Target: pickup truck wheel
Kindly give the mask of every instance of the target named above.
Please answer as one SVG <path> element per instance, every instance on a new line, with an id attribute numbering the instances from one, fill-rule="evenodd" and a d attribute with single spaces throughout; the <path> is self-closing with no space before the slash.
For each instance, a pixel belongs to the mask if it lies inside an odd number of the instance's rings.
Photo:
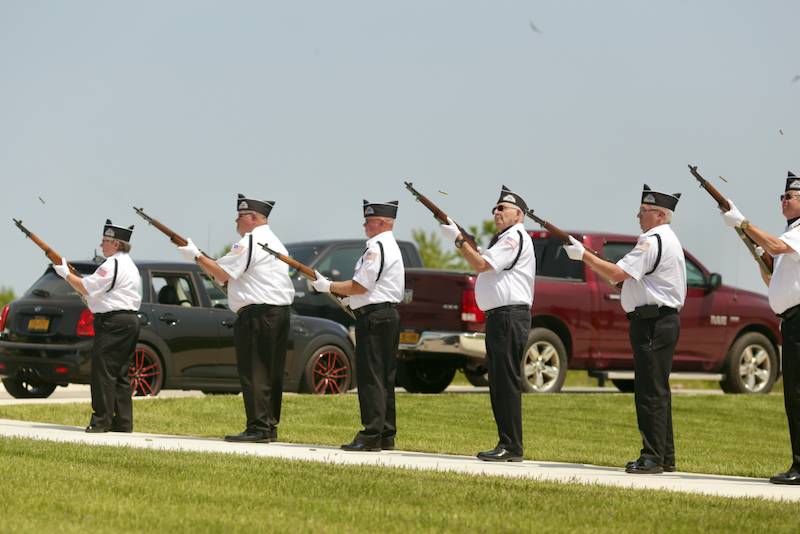
<path id="1" fill-rule="evenodd" d="M 346 393 L 351 387 L 353 376 L 353 369 L 349 358 L 343 349 L 335 345 L 325 344 L 313 350 L 307 361 L 304 372 L 303 391 L 307 393 L 322 394 L 331 394 Z"/>
<path id="2" fill-rule="evenodd" d="M 725 377 L 720 383 L 722 390 L 728 393 L 768 393 L 772 388 L 777 378 L 778 366 L 778 358 L 774 347 L 767 337 L 757 332 L 749 332 L 739 337 L 730 348 L 724 373 Z"/>
<path id="3" fill-rule="evenodd" d="M 560 391 L 565 380 L 567 369 L 567 363 L 566 350 L 563 343 L 557 334 L 546 328 L 533 328 L 530 334 L 522 362 L 522 392 L 549 393 Z"/>
<path id="4" fill-rule="evenodd" d="M 164 380 L 164 376 L 163 365 L 160 357 L 156 351 L 149 346 L 141 343 L 136 345 L 133 358 L 129 366 L 129 374 L 131 386 L 131 396 L 156 396 L 161 391 Z"/>
<path id="5" fill-rule="evenodd" d="M 469 370 L 465 369 L 464 374 L 466 378 L 470 384 L 476 387 L 485 387 L 489 385 L 488 376 L 488 370 L 480 368 L 475 370 Z"/>
<path id="6" fill-rule="evenodd" d="M 451 363 L 434 360 L 416 360 L 414 361 L 398 361 L 397 378 L 397 383 L 411 393 L 439 393 L 445 390 L 452 382 L 456 369 Z"/>
<path id="7" fill-rule="evenodd" d="M 20 373 L 12 377 L 3 378 L 2 382 L 7 392 L 15 398 L 47 398 L 53 393 L 57 386 L 56 384 L 45 382 L 40 379 L 36 373 L 31 371 Z"/>

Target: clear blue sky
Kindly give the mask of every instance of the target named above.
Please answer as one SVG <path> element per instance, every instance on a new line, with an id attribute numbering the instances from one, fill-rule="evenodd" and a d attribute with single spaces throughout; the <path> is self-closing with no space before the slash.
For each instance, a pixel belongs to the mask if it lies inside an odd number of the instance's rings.
<path id="1" fill-rule="evenodd" d="M 777 234 L 783 227 L 778 199 L 788 168 L 800 172 L 800 86 L 799 3 L 786 1 L 620 2 L 425 1 L 168 2 L 0 1 L 0 209 L 7 222 L 0 225 L 4 253 L 0 283 L 21 292 L 45 269 L 45 258 L 10 222 L 19 217 L 68 259 L 89 258 L 107 217 L 122 225 L 134 224 L 134 259 L 181 259 L 166 239 L 133 214 L 132 205 L 141 206 L 213 253 L 234 239 L 235 193 L 277 201 L 270 224 L 284 241 L 361 236 L 361 200 L 400 200 L 397 236 L 409 239 L 413 228 L 437 229 L 432 217 L 402 187 L 409 178 L 464 226 L 486 219 L 503 183 L 520 193 L 537 212 L 561 227 L 639 233 L 635 217 L 643 182 L 665 192 L 684 192 L 673 224 L 685 247 L 730 283 L 764 292 L 753 261 L 686 170 L 687 163 L 696 163 L 709 178 L 725 175 L 729 183 L 715 182 L 753 222 Z"/>

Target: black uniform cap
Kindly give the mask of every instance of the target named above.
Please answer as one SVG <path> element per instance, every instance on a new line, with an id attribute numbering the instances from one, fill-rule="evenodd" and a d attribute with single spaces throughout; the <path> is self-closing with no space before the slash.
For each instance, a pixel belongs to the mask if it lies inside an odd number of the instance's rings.
<path id="1" fill-rule="evenodd" d="M 363 204 L 362 208 L 364 217 L 385 217 L 395 219 L 396 217 L 399 204 L 399 201 L 390 201 L 383 203 L 371 203 L 367 200 L 363 198 Z"/>
<path id="2" fill-rule="evenodd" d="M 246 198 L 243 194 L 239 193 L 237 197 L 237 211 L 253 211 L 262 214 L 267 218 L 275 204 L 275 201 L 264 201 Z"/>
<path id="3" fill-rule="evenodd" d="M 790 171 L 788 171 L 788 175 L 786 181 L 786 186 L 785 191 L 795 190 L 796 191 L 800 191 L 800 179 L 794 174 Z"/>
<path id="4" fill-rule="evenodd" d="M 517 194 L 512 192 L 507 186 L 503 185 L 502 184 L 500 196 L 496 204 L 499 204 L 504 202 L 513 204 L 520 208 L 524 212 L 528 210 L 526 202 Z"/>
<path id="5" fill-rule="evenodd" d="M 106 237 L 119 240 L 128 243 L 130 242 L 131 237 L 134 226 L 132 225 L 126 228 L 114 225 L 110 219 L 107 219 L 103 229 L 103 236 Z"/>
<path id="6" fill-rule="evenodd" d="M 677 204 L 681 196 L 681 193 L 668 194 L 660 192 L 654 191 L 646 184 L 644 184 L 641 200 L 642 204 L 652 205 L 668 209 L 674 212 Z"/>

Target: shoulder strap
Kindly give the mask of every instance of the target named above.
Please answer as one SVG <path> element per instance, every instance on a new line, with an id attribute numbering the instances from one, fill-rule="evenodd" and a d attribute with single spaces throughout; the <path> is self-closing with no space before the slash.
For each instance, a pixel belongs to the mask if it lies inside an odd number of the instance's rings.
<path id="1" fill-rule="evenodd" d="M 381 258 L 380 261 L 380 265 L 376 280 L 376 283 L 380 278 L 383 270 L 384 264 L 384 249 L 382 244 L 381 241 L 377 241 L 378 246 L 380 250 L 380 254 Z"/>
<path id="2" fill-rule="evenodd" d="M 659 234 L 653 234 L 656 238 L 658 247 L 657 256 L 654 264 L 651 270 L 644 274 L 646 275 L 644 276 L 652 274 L 658 266 L 660 262 L 662 250 L 662 242 L 661 238 Z"/>
<path id="3" fill-rule="evenodd" d="M 512 263 L 506 268 L 503 270 L 507 271 L 511 270 L 516 264 L 520 258 L 523 246 L 523 237 L 522 233 L 518 230 L 517 230 L 520 239 L 519 248 L 516 256 Z"/>
<path id="4" fill-rule="evenodd" d="M 243 272 L 246 272 L 250 265 L 252 257 L 253 241 L 253 237 L 251 232 L 249 235 L 248 254 L 248 256 L 246 266 Z"/>
<path id="5" fill-rule="evenodd" d="M 118 271 L 118 261 L 115 257 L 114 262 L 114 274 L 113 276 L 111 285 L 107 291 L 106 290 L 107 293 L 114 289 L 117 277 Z"/>

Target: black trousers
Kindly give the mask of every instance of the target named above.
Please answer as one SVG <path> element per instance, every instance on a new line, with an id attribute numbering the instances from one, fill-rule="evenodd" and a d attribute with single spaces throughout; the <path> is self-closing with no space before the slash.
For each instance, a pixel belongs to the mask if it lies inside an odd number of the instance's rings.
<path id="1" fill-rule="evenodd" d="M 276 436 L 276 428 L 280 419 L 284 371 L 290 322 L 290 307 L 259 304 L 247 306 L 241 310 L 234 325 L 234 340 L 238 369 L 246 416 L 246 430 L 251 431 L 263 431 Z"/>
<path id="2" fill-rule="evenodd" d="M 90 424 L 101 428 L 128 431 L 132 431 L 133 427 L 132 405 L 129 368 L 138 338 L 140 326 L 136 312 L 95 313 L 94 320 L 95 335 L 91 358 L 91 393 L 93 413 Z"/>
<path id="3" fill-rule="evenodd" d="M 396 355 L 399 342 L 399 313 L 395 307 L 385 307 L 362 314 L 357 319 L 355 327 L 356 339 L 356 378 L 362 423 L 364 427 L 358 434 L 356 439 L 375 445 L 383 438 L 395 437 L 396 433 L 396 425 L 395 388 L 397 369 Z"/>
<path id="4" fill-rule="evenodd" d="M 800 313 L 787 320 L 783 321 L 781 325 L 782 341 L 782 365 L 784 385 L 784 401 L 787 418 L 792 450 L 792 470 L 800 471 Z"/>
<path id="5" fill-rule="evenodd" d="M 669 379 L 674 353 L 680 335 L 680 320 L 677 312 L 650 319 L 631 319 L 629 335 L 634 355 L 635 373 L 635 400 L 638 426 L 643 440 L 640 458 L 647 458 L 663 465 L 675 465 L 675 453 L 672 420 L 671 393 Z"/>
<path id="6" fill-rule="evenodd" d="M 530 309 L 524 306 L 495 308 L 486 312 L 486 349 L 491 405 L 498 432 L 499 440 L 498 445 L 515 454 L 523 455 L 521 400 L 521 376 L 522 360 L 527 342 L 531 323 Z"/>

